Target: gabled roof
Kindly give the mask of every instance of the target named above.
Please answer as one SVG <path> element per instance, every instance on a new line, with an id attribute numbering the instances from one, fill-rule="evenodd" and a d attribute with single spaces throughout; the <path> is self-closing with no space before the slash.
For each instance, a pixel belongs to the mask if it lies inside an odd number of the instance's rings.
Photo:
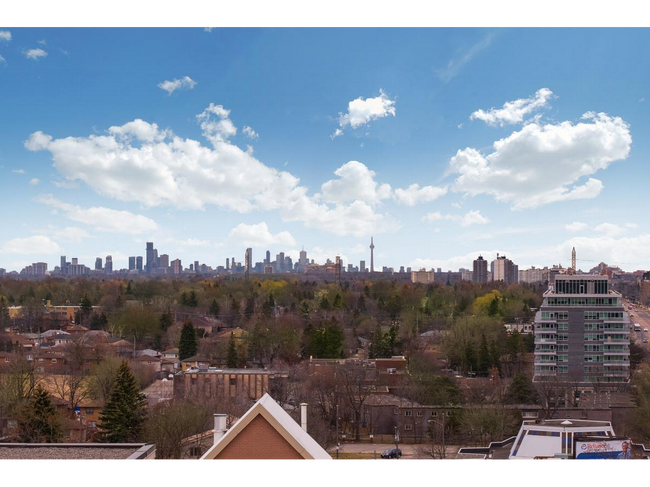
<path id="1" fill-rule="evenodd" d="M 331 459 L 330 455 L 283 409 L 273 399 L 267 392 L 263 397 L 259 400 L 203 455 L 202 459 L 215 459 L 239 433 L 243 431 L 256 417 L 261 416 L 305 459 Z"/>

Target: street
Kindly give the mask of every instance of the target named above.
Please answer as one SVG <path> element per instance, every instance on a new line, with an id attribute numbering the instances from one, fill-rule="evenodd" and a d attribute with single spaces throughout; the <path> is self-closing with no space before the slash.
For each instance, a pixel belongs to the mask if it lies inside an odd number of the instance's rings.
<path id="1" fill-rule="evenodd" d="M 650 330 L 650 312 L 644 309 L 640 309 L 635 306 L 635 307 L 627 311 L 630 315 L 631 313 L 630 320 L 631 325 L 638 323 L 642 329 L 646 329 Z M 650 341 L 650 332 L 638 331 L 639 332 L 631 331 L 631 339 L 638 345 L 643 347 L 648 351 L 650 351 L 650 343 L 643 343 L 643 338 L 648 338 Z M 629 305 L 627 301 L 625 306 Z"/>

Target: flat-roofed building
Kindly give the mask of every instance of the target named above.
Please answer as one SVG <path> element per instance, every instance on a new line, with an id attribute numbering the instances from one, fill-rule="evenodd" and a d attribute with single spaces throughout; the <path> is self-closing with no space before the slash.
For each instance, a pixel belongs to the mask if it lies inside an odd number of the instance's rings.
<path id="1" fill-rule="evenodd" d="M 555 278 L 555 283 L 543 294 L 543 302 L 535 317 L 535 361 L 534 378 L 535 382 L 548 381 L 571 382 L 586 390 L 609 385 L 616 387 L 630 380 L 630 327 L 629 316 L 624 310 L 621 294 L 611 289 L 608 276 L 559 274 Z"/>

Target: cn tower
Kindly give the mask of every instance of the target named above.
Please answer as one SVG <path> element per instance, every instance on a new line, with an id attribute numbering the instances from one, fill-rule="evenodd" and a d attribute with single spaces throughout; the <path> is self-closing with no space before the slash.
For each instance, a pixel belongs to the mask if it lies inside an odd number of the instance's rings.
<path id="1" fill-rule="evenodd" d="M 373 237 L 371 237 L 371 241 L 370 248 L 371 252 L 370 267 L 370 272 L 373 273 L 374 271 L 374 249 L 375 247 L 373 241 Z"/>

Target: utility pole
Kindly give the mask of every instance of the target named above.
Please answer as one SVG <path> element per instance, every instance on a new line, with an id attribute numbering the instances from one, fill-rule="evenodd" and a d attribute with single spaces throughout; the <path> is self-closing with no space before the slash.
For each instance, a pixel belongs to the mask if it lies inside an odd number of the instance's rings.
<path id="1" fill-rule="evenodd" d="M 339 451 L 340 447 L 339 434 L 339 407 L 337 402 L 336 409 L 336 434 L 337 438 L 336 453 L 336 459 L 339 459 Z"/>

